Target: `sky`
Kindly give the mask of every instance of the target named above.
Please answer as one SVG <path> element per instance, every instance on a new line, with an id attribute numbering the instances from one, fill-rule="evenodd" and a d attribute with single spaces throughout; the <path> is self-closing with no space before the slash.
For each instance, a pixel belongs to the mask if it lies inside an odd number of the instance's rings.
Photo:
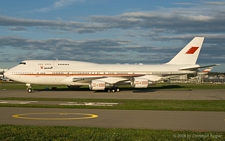
<path id="1" fill-rule="evenodd" d="M 205 39 L 197 63 L 201 65 L 216 64 L 222 65 L 214 67 L 213 71 L 220 72 L 225 72 L 225 0 L 190 0 L 186 1 L 182 0 L 103 0 L 23 0 L 0 0 L 0 68 L 10 68 L 24 60 L 53 60 L 57 59 L 62 60 L 70 60 L 85 61 L 97 63 L 129 63 L 160 64 L 168 62 L 174 56 L 191 40 L 196 36 L 203 36 Z"/>

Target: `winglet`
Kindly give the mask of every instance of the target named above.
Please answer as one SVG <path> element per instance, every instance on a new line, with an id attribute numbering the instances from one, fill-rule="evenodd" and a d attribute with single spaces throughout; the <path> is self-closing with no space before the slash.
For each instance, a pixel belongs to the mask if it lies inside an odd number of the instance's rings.
<path id="1" fill-rule="evenodd" d="M 170 60 L 167 64 L 189 64 L 193 65 L 196 64 L 201 48 L 204 40 L 204 37 L 196 37 L 186 45 L 175 57 Z"/>

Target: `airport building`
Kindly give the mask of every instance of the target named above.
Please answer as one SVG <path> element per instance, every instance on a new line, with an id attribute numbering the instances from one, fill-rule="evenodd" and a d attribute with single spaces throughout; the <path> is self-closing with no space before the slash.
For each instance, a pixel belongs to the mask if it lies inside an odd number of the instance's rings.
<path id="1" fill-rule="evenodd" d="M 198 74 L 194 76 L 182 75 L 171 78 L 166 81 L 167 83 L 167 81 L 171 83 L 215 83 L 220 84 L 221 82 L 221 84 L 225 83 L 225 75 L 223 74 L 212 74 L 196 73 Z"/>

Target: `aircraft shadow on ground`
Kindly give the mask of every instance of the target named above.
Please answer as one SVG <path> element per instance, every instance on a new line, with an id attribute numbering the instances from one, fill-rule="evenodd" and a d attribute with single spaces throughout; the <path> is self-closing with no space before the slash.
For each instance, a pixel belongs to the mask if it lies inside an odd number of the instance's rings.
<path id="1" fill-rule="evenodd" d="M 173 89 L 175 90 L 185 88 L 185 87 L 178 85 L 166 85 L 162 86 L 156 86 L 145 88 L 120 88 L 120 91 L 133 91 L 133 93 L 143 93 L 152 92 L 164 90 L 173 90 Z M 78 87 L 68 88 L 62 88 L 52 87 L 52 88 L 36 89 L 33 90 L 38 91 L 90 91 L 89 88 L 82 88 Z M 101 91 L 94 91 L 94 93 L 103 93 L 108 92 L 103 90 Z M 182 89 L 185 90 L 192 90 L 190 89 Z"/>
<path id="2" fill-rule="evenodd" d="M 166 85 L 162 86 L 154 86 L 156 87 L 152 86 L 154 87 L 149 87 L 145 89 L 137 89 L 133 90 L 133 93 L 141 93 L 152 92 L 166 90 L 173 90 L 174 89 L 175 90 L 183 88 L 185 88 L 185 87 L 178 85 Z"/>

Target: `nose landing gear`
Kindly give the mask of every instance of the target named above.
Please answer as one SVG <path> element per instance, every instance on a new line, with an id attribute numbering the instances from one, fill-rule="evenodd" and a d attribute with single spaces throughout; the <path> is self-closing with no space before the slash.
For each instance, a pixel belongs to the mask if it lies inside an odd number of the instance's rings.
<path id="1" fill-rule="evenodd" d="M 31 84 L 26 84 L 27 88 L 27 92 L 30 93 L 32 93 L 33 89 L 32 90 Z"/>

